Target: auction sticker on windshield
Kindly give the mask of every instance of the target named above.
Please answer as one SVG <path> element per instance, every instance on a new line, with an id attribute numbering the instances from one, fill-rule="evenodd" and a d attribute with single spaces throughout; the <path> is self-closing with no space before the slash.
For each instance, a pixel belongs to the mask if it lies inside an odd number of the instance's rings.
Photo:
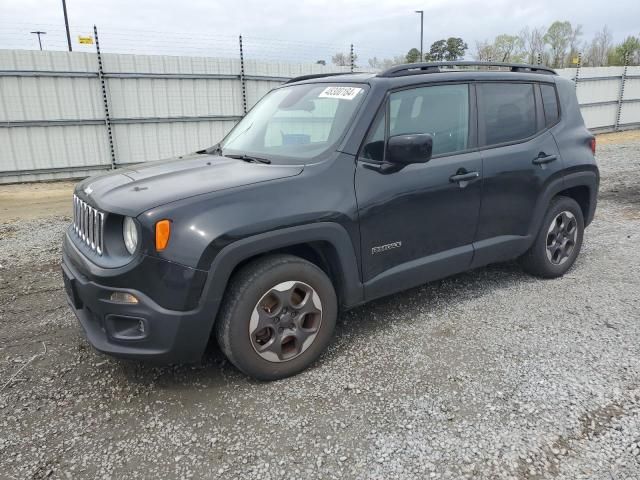
<path id="1" fill-rule="evenodd" d="M 318 98 L 333 98 L 347 100 L 351 100 L 355 98 L 362 90 L 362 88 L 355 87 L 341 86 L 332 86 L 326 88 L 319 94 Z"/>

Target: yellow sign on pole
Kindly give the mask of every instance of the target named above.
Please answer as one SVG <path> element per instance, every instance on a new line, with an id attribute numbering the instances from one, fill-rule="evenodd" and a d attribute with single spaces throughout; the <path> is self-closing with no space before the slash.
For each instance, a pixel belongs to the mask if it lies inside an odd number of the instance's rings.
<path id="1" fill-rule="evenodd" d="M 93 37 L 89 36 L 78 36 L 78 42 L 81 44 L 87 44 L 91 45 L 95 42 L 94 41 Z"/>
<path id="2" fill-rule="evenodd" d="M 576 56 L 572 58 L 572 64 L 577 65 L 579 62 L 579 58 L 580 57 Z"/>

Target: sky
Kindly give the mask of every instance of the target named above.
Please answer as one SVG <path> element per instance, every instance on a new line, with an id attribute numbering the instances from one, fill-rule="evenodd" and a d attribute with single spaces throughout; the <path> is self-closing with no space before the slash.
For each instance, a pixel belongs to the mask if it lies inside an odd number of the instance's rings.
<path id="1" fill-rule="evenodd" d="M 427 1 L 405 0 L 351 0 L 333 3 L 316 0 L 188 0 L 180 2 L 164 0 L 66 0 L 74 50 L 93 49 L 78 44 L 77 36 L 91 34 L 93 23 L 98 26 L 102 49 L 127 53 L 156 53 L 225 56 L 235 55 L 237 50 L 237 35 L 243 34 L 247 56 L 263 56 L 274 60 L 323 59 L 329 60 L 332 53 L 341 50 L 347 52 L 351 43 L 361 59 L 374 57 L 387 58 L 406 53 L 411 47 L 419 47 L 419 16 L 414 10 L 424 9 L 424 38 L 425 52 L 433 41 L 451 36 L 461 36 L 473 51 L 476 41 L 490 39 L 501 33 L 516 34 L 524 26 L 536 27 L 547 26 L 555 20 L 567 20 L 583 26 L 583 39 L 588 40 L 606 24 L 612 30 L 615 42 L 629 35 L 640 36 L 640 0 L 614 0 L 603 9 L 603 1 L 521 0 L 431 0 Z M 61 0 L 0 0 L 0 48 L 37 48 L 37 37 L 28 32 L 35 30 L 48 31 L 43 37 L 44 48 L 64 49 L 66 44 Z"/>

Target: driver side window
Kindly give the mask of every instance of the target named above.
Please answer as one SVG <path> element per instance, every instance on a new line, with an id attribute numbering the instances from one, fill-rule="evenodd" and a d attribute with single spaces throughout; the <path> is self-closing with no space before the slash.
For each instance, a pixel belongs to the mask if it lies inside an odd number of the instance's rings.
<path id="1" fill-rule="evenodd" d="M 469 88 L 467 84 L 430 86 L 404 90 L 392 93 L 390 97 L 390 136 L 410 134 L 430 134 L 433 138 L 433 155 L 452 153 L 468 149 L 469 121 Z"/>
<path id="2" fill-rule="evenodd" d="M 430 134 L 433 139 L 433 155 L 452 153 L 468 149 L 469 123 L 469 86 L 465 84 L 441 85 L 407 89 L 392 93 L 389 98 L 389 136 L 412 134 Z M 364 143 L 360 157 L 364 159 L 382 162 L 384 158 L 386 118 L 387 109 L 386 105 L 378 114 Z"/>

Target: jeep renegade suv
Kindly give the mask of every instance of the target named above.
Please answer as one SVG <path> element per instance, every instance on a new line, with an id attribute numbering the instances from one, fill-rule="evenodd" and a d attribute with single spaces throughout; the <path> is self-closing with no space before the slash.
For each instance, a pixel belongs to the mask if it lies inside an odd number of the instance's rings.
<path id="1" fill-rule="evenodd" d="M 119 357 L 177 362 L 198 361 L 213 334 L 229 360 L 244 373 L 262 379 L 277 379 L 297 373 L 311 364 L 328 347 L 339 311 L 424 283 L 495 262 L 519 258 L 526 271 L 544 278 L 560 277 L 571 267 L 580 251 L 584 229 L 594 218 L 600 176 L 594 158 L 595 139 L 584 126 L 572 82 L 539 65 L 456 63 L 401 65 L 379 74 L 352 74 L 299 77 L 268 93 L 217 146 L 187 156 L 121 169 L 80 182 L 73 197 L 74 221 L 65 234 L 62 267 L 69 301 L 90 342 L 97 350 Z"/>

